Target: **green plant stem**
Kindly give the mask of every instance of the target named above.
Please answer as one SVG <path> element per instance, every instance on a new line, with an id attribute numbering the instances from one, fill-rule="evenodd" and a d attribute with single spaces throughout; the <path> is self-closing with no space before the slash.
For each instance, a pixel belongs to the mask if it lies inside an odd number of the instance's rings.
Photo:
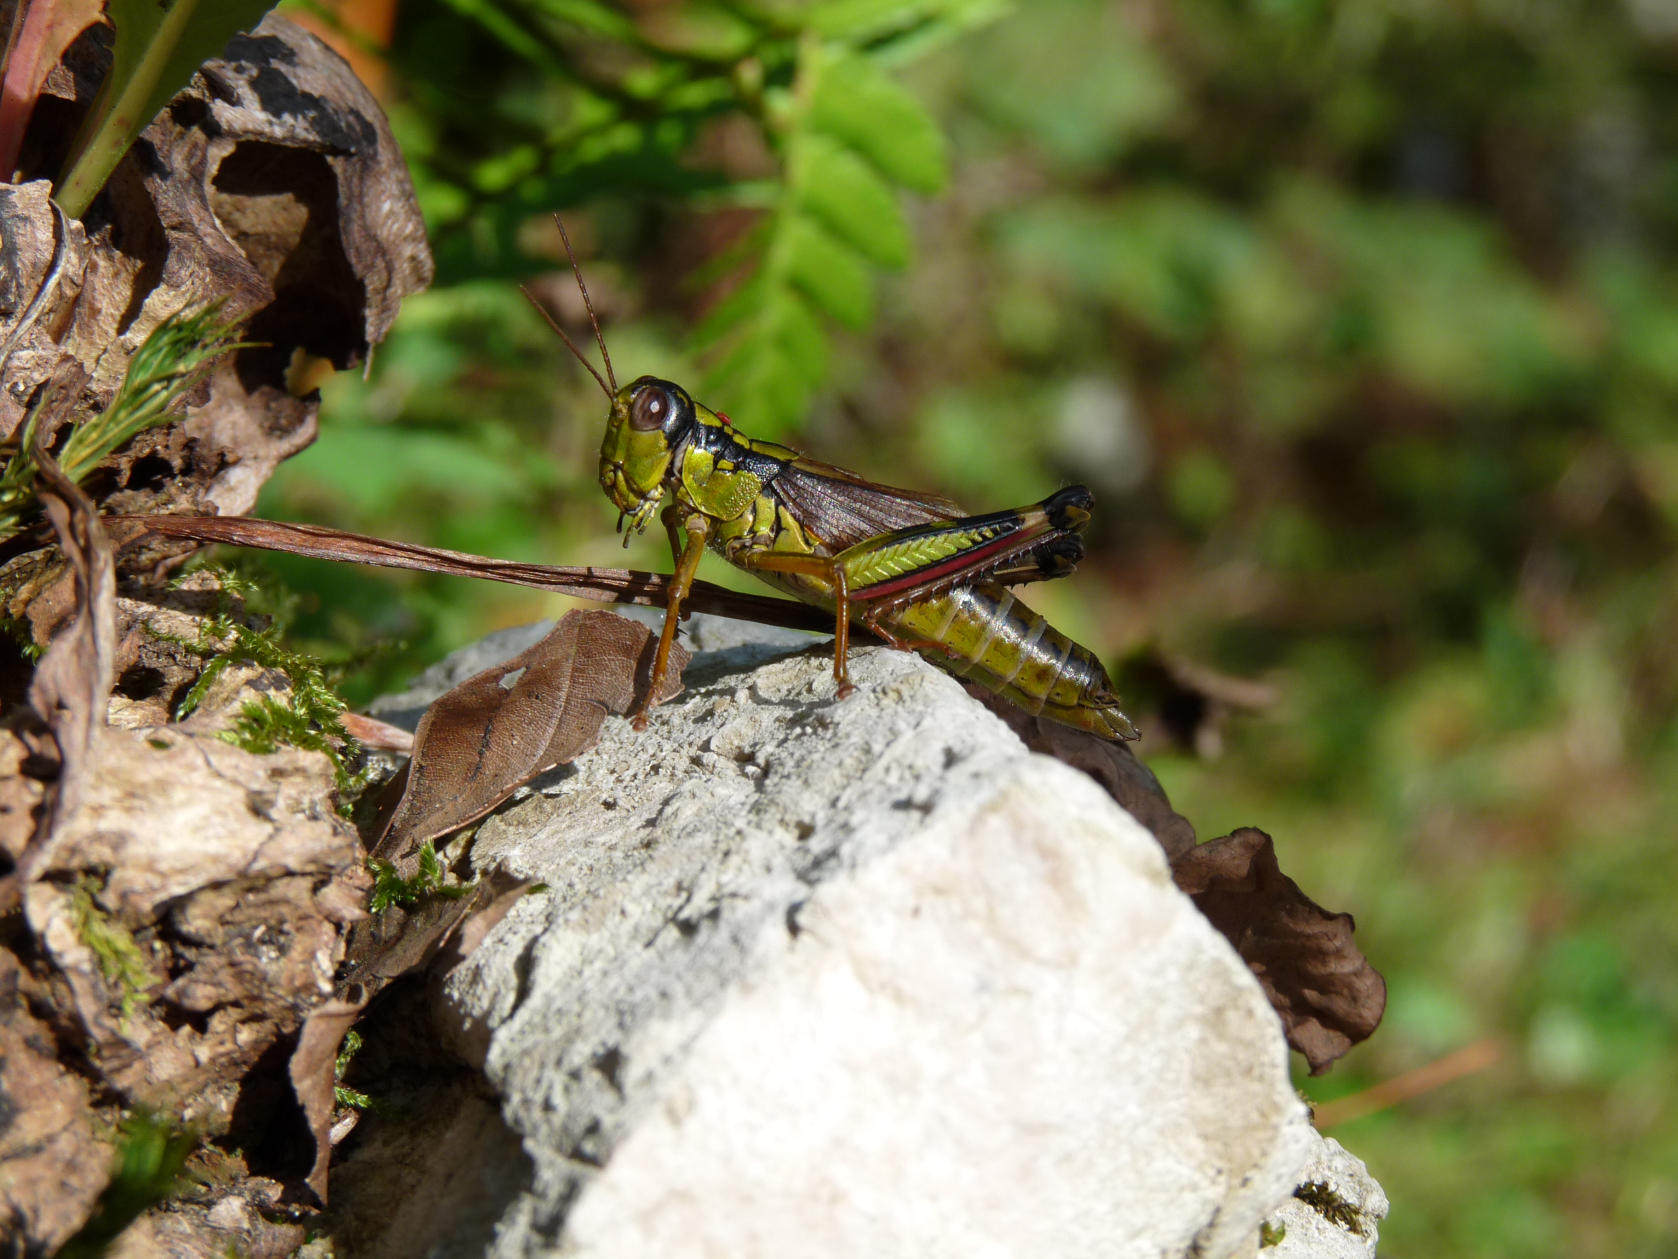
<path id="1" fill-rule="evenodd" d="M 155 82 L 198 7 L 198 0 L 176 0 L 162 19 L 157 38 L 151 41 L 129 74 L 121 75 L 114 64 L 89 117 L 91 129 L 79 135 L 56 198 L 65 213 L 77 219 L 85 212 L 141 129 L 151 120 L 136 116 L 146 103 Z"/>

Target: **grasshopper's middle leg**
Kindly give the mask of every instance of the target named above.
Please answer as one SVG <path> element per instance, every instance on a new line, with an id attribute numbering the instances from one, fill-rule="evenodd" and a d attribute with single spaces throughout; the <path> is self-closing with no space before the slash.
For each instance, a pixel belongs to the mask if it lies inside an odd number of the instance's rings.
<path id="1" fill-rule="evenodd" d="M 848 581 L 844 567 L 832 558 L 815 555 L 744 549 L 731 558 L 740 566 L 764 572 L 776 572 L 813 577 L 828 583 L 832 588 L 836 614 L 834 661 L 834 675 L 837 686 L 837 697 L 842 699 L 855 692 L 855 687 L 849 680 L 847 667 L 850 603 Z"/>
<path id="2" fill-rule="evenodd" d="M 711 528 L 709 518 L 697 513 L 682 521 L 683 545 L 677 553 L 675 569 L 670 585 L 665 616 L 646 693 L 631 720 L 635 730 L 645 730 L 647 722 L 647 713 L 654 704 L 668 667 L 669 656 L 683 611 L 682 605 L 689 592 Z M 666 519 L 673 549 L 677 546 L 678 539 L 672 519 Z"/>

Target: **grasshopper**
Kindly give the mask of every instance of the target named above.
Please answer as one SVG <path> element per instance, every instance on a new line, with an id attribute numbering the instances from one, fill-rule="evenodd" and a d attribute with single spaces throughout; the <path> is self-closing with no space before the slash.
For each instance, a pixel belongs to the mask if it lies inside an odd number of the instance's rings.
<path id="1" fill-rule="evenodd" d="M 1018 600 L 1011 586 L 1066 575 L 1084 555 L 1081 533 L 1089 521 L 1094 498 L 1084 486 L 1069 486 L 1028 507 L 972 516 L 940 496 L 880 484 L 777 443 L 751 439 L 673 382 L 646 375 L 618 388 L 603 336 L 563 223 L 559 228 L 605 365 L 605 377 L 550 316 L 549 323 L 605 392 L 610 406 L 600 456 L 600 485 L 619 512 L 618 528 L 626 540 L 660 517 L 674 558 L 674 575 L 646 699 L 634 718 L 640 730 L 666 671 L 684 602 L 705 549 L 835 618 L 834 669 L 838 699 L 854 691 L 846 670 L 850 628 L 857 626 L 896 648 L 915 651 L 956 677 L 977 683 L 1034 714 L 1114 740 L 1138 738 L 1099 659 Z"/>

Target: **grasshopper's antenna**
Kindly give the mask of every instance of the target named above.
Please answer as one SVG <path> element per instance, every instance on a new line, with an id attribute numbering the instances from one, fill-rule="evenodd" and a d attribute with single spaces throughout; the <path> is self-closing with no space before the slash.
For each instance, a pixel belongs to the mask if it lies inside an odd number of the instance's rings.
<path id="1" fill-rule="evenodd" d="M 607 381 L 581 351 L 528 286 L 520 285 L 520 291 L 537 311 L 552 330 L 557 333 L 573 354 L 596 380 L 610 401 L 615 398 L 615 390 L 608 386 Z"/>
<path id="2" fill-rule="evenodd" d="M 612 365 L 591 300 L 561 217 L 556 211 L 554 218 L 589 315 L 597 345 L 600 348 L 614 397 L 616 392 L 615 376 Z"/>

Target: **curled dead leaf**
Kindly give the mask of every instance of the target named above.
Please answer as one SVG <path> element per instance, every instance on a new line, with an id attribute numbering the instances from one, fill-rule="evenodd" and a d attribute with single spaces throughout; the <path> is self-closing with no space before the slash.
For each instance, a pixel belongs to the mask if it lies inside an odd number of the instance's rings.
<path id="1" fill-rule="evenodd" d="M 302 1108 L 314 1145 L 313 1160 L 305 1181 L 323 1206 L 327 1199 L 327 1173 L 331 1151 L 330 1130 L 336 1103 L 336 1061 L 344 1036 L 364 1008 L 365 1000 L 334 999 L 315 1007 L 304 1020 L 296 1047 L 289 1060 L 288 1075 L 298 1101 Z"/>
<path id="2" fill-rule="evenodd" d="M 1372 1034 L 1384 1014 L 1387 985 L 1355 945 L 1352 915 L 1328 912 L 1305 895 L 1294 881 L 1280 871 L 1271 837 L 1249 826 L 1195 847 L 1172 861 L 1174 881 L 1236 949 L 1259 980 L 1282 1021 L 1290 1045 L 1306 1057 L 1312 1074 L 1319 1074 L 1352 1047 Z"/>
<path id="3" fill-rule="evenodd" d="M 90 765 L 96 731 L 104 722 L 105 707 L 114 680 L 115 640 L 115 577 L 112 549 L 93 504 L 60 469 L 45 446 L 54 426 L 44 420 L 35 431 L 33 455 L 37 471 L 37 490 L 67 564 L 72 604 L 68 622 L 56 635 L 36 668 L 29 690 L 29 705 L 44 725 L 59 764 L 49 806 L 40 815 L 38 827 L 11 874 L 0 882 L 0 915 L 10 911 L 21 900 L 21 890 L 47 866 L 64 824 L 77 806 Z"/>

